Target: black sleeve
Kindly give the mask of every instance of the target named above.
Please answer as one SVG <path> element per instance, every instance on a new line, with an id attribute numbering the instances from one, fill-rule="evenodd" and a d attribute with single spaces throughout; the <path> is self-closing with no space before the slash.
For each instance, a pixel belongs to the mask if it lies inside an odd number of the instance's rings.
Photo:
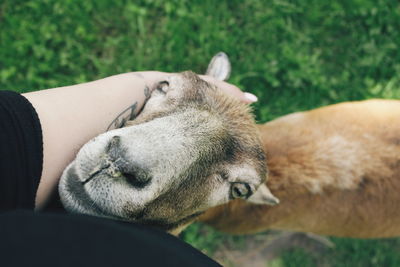
<path id="1" fill-rule="evenodd" d="M 173 236 L 160 231 L 136 224 L 124 223 L 81 215 L 72 215 L 37 213 L 30 211 L 16 211 L 0 214 L 0 266 L 25 266 L 36 267 L 56 266 L 60 267 L 79 266 L 113 267 L 140 266 L 150 267 L 155 266 L 182 266 L 186 267 L 215 266 L 221 266 L 192 247 Z"/>
<path id="2" fill-rule="evenodd" d="M 43 159 L 43 149 L 41 125 L 37 114 L 30 102 L 20 94 L 10 91 L 0 91 L 0 211 L 15 209 L 33 209 L 37 189 L 41 175 Z"/>

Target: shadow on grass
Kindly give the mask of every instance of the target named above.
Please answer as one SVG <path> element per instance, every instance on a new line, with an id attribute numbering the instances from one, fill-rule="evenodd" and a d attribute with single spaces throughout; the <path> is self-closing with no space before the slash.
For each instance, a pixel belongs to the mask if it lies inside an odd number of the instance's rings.
<path id="1" fill-rule="evenodd" d="M 270 245 L 281 233 L 277 231 L 270 231 L 254 235 L 235 236 L 224 234 L 214 230 L 208 226 L 197 223 L 192 225 L 181 234 L 181 238 L 225 266 L 250 266 L 254 267 L 269 266 L 277 267 L 306 266 L 358 266 L 362 267 L 367 266 L 400 266 L 400 239 L 373 239 L 369 240 L 340 238 L 329 238 L 334 244 L 333 248 L 324 247 L 313 240 L 307 238 L 302 234 L 297 234 L 289 239 L 273 243 L 272 248 Z"/>

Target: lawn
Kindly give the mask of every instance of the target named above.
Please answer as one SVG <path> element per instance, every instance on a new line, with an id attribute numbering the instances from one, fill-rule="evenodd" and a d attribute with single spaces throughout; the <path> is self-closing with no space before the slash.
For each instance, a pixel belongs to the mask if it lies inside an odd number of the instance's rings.
<path id="1" fill-rule="evenodd" d="M 257 120 L 261 123 L 289 113 L 344 101 L 374 98 L 400 98 L 400 3 L 394 0 L 334 0 L 330 1 L 304 0 L 229 0 L 223 1 L 199 0 L 195 1 L 175 0 L 171 1 L 153 0 L 120 1 L 102 0 L 66 0 L 62 1 L 42 0 L 0 0 L 0 88 L 24 92 L 84 82 L 124 72 L 139 70 L 158 70 L 175 72 L 190 69 L 201 74 L 206 69 L 209 59 L 219 51 L 224 51 L 230 56 L 233 67 L 231 82 L 259 96 L 259 102 L 254 105 Z M 272 262 L 271 266 L 312 266 L 318 264 L 334 266 L 400 266 L 400 243 L 398 239 L 380 240 L 357 240 L 333 238 L 336 248 L 326 252 L 318 259 L 299 248 L 285 252 Z M 240 238 L 226 236 L 200 225 L 193 225 L 183 235 L 183 239 L 212 256 L 222 242 L 241 242 Z"/>

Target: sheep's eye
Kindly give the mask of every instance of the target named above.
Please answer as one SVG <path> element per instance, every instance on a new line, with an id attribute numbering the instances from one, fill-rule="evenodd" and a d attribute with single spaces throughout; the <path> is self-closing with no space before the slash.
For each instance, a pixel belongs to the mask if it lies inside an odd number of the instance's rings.
<path id="1" fill-rule="evenodd" d="M 236 199 L 237 198 L 247 198 L 252 194 L 251 189 L 249 184 L 240 182 L 236 182 L 231 184 L 231 194 L 232 198 Z"/>
<path id="2" fill-rule="evenodd" d="M 169 82 L 167 81 L 161 81 L 158 85 L 156 89 L 161 92 L 165 94 L 166 94 L 169 88 Z"/>

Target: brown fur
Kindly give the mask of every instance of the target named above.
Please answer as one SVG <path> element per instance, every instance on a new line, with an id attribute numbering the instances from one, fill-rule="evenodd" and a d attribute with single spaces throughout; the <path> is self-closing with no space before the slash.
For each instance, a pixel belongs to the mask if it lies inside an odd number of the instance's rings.
<path id="1" fill-rule="evenodd" d="M 306 112 L 292 114 L 259 126 L 270 170 L 267 184 L 273 194 L 279 198 L 281 202 L 278 206 L 255 205 L 241 201 L 235 201 L 209 210 L 202 216 L 201 220 L 223 231 L 236 234 L 253 233 L 269 229 L 278 229 L 311 232 L 324 235 L 365 238 L 391 237 L 400 235 L 400 210 L 398 206 L 400 202 L 400 101 L 388 100 L 370 100 L 359 102 L 350 102 L 325 107 Z"/>

